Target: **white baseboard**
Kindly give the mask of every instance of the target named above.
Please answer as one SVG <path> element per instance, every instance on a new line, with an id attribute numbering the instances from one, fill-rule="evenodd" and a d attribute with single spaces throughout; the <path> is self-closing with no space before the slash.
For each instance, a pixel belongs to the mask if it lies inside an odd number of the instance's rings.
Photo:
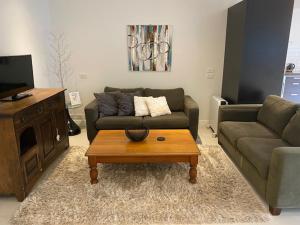
<path id="1" fill-rule="evenodd" d="M 209 124 L 209 120 L 199 120 L 199 128 L 202 127 L 207 127 Z"/>
<path id="2" fill-rule="evenodd" d="M 85 116 L 83 115 L 78 114 L 76 115 L 71 115 L 72 118 L 77 125 L 81 128 L 85 128 L 86 126 Z"/>

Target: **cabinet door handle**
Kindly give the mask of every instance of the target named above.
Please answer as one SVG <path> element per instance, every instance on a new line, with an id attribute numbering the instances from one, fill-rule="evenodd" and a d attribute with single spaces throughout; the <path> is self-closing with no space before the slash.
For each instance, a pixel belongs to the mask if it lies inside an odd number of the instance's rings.
<path id="1" fill-rule="evenodd" d="M 39 114 L 43 112 L 43 108 L 41 107 L 39 107 L 37 111 Z"/>
<path id="2" fill-rule="evenodd" d="M 293 85 L 299 85 L 300 83 L 298 83 L 294 82 Z"/>
<path id="3" fill-rule="evenodd" d="M 291 96 L 299 96 L 299 94 L 291 94 Z"/>
<path id="4" fill-rule="evenodd" d="M 56 139 L 59 143 L 61 139 L 60 136 L 59 131 L 56 127 Z"/>
<path id="5" fill-rule="evenodd" d="M 39 154 L 36 155 L 37 157 L 38 162 L 37 162 L 40 168 L 39 169 L 41 173 L 43 170 L 43 168 L 42 168 Z"/>

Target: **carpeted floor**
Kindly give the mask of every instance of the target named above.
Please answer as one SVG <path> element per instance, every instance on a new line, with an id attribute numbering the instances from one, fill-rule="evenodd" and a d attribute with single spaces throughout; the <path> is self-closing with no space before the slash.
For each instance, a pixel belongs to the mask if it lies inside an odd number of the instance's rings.
<path id="1" fill-rule="evenodd" d="M 166 164 L 114 165 L 108 164 L 98 166 L 99 174 L 99 183 L 95 185 L 89 184 L 89 172 L 87 160 L 84 156 L 86 148 L 82 147 L 73 147 L 64 154 L 49 171 L 33 191 L 22 203 L 19 209 L 11 220 L 12 224 L 26 225 L 31 224 L 76 224 L 85 225 L 108 224 L 193 224 L 210 223 L 249 222 L 265 222 L 270 218 L 266 207 L 239 173 L 219 146 L 202 146 L 198 167 L 198 182 L 195 186 L 188 182 L 188 165 L 182 164 Z"/>

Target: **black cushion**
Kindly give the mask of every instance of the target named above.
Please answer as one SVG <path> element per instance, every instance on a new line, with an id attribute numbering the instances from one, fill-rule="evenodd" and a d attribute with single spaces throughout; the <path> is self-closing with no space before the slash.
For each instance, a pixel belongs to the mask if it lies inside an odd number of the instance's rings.
<path id="1" fill-rule="evenodd" d="M 109 93 L 95 93 L 94 96 L 95 96 L 97 100 L 98 106 L 99 115 L 100 117 L 113 116 L 118 114 L 118 104 L 116 98 L 117 94 L 121 93 L 119 92 L 111 92 Z"/>
<path id="2" fill-rule="evenodd" d="M 134 104 L 134 96 L 141 96 L 141 93 L 138 91 L 134 93 L 119 93 L 116 95 L 117 99 L 118 107 L 118 116 L 129 116 L 134 115 L 135 111 Z"/>
<path id="3" fill-rule="evenodd" d="M 145 96 L 148 97 L 150 96 L 155 97 L 165 96 L 167 100 L 168 106 L 169 106 L 171 111 L 184 111 L 184 91 L 182 88 L 170 89 L 154 89 L 146 88 L 144 91 Z"/>

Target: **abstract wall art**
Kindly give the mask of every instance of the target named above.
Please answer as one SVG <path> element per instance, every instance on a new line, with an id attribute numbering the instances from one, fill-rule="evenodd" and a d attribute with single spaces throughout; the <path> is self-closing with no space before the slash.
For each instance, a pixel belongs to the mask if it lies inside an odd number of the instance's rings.
<path id="1" fill-rule="evenodd" d="M 127 30 L 128 51 L 128 55 L 129 71 L 156 71 L 160 72 L 171 71 L 172 53 L 172 26 L 168 25 L 128 25 Z"/>

